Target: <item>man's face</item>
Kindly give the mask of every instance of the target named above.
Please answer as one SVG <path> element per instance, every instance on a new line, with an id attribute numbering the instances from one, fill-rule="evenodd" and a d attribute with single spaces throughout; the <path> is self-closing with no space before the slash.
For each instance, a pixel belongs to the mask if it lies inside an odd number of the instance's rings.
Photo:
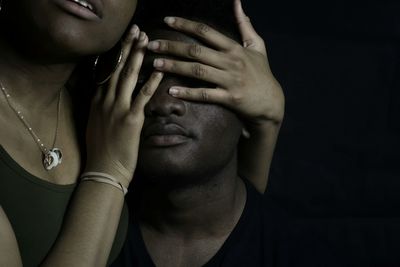
<path id="1" fill-rule="evenodd" d="M 139 153 L 138 168 L 141 175 L 147 181 L 161 185 L 176 187 L 198 184 L 225 167 L 230 161 L 235 159 L 237 145 L 242 129 L 242 124 L 235 114 L 226 108 L 216 105 L 190 102 L 175 98 L 168 94 L 168 89 L 172 86 L 200 87 L 209 86 L 200 81 L 166 74 L 155 94 L 145 108 L 146 119 L 142 133 L 141 145 Z M 180 33 L 160 30 L 149 34 L 151 39 L 162 39 L 177 40 L 192 43 L 196 41 Z M 152 72 L 152 62 L 155 56 L 150 54 L 146 58 L 143 73 Z"/>

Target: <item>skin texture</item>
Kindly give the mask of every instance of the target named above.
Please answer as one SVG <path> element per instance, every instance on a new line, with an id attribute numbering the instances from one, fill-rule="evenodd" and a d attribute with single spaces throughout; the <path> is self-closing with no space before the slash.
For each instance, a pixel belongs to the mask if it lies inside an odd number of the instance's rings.
<path id="1" fill-rule="evenodd" d="M 218 171 L 227 162 L 235 157 L 236 147 L 240 137 L 243 125 L 234 113 L 220 106 L 190 102 L 175 98 L 168 94 L 170 86 L 200 84 L 195 80 L 171 75 L 167 75 L 161 83 L 151 101 L 145 107 L 146 120 L 143 129 L 141 147 L 139 155 L 139 169 L 148 177 L 164 177 L 161 181 L 154 181 L 158 183 L 162 182 L 163 187 L 180 185 L 184 186 L 187 183 L 201 182 L 201 179 Z M 196 41 L 176 32 L 157 31 L 150 34 L 154 38 L 166 38 L 193 43 Z M 168 138 L 178 139 L 178 145 L 168 146 L 158 145 L 157 141 L 167 139 L 168 144 Z M 147 56 L 143 70 L 150 69 L 155 54 Z M 207 167 L 207 173 L 202 172 L 197 168 L 200 161 Z M 211 162 L 210 156 L 217 148 L 219 152 Z M 175 127 L 179 128 L 179 135 L 185 135 L 181 143 L 182 137 L 175 137 L 176 133 Z M 157 136 L 159 132 L 171 134 Z M 165 177 L 171 177 L 172 181 Z"/>
<path id="2" fill-rule="evenodd" d="M 172 34 L 167 37 L 152 35 L 154 41 L 149 44 L 148 49 L 156 53 L 164 54 L 162 63 L 154 61 L 156 69 L 173 74 L 184 75 L 197 79 L 196 82 L 187 82 L 171 79 L 170 84 L 162 84 L 146 108 L 149 121 L 184 121 L 186 115 L 192 123 L 184 124 L 187 128 L 202 129 L 206 133 L 215 128 L 218 133 L 218 126 L 207 124 L 218 116 L 218 112 L 213 114 L 207 113 L 206 105 L 196 111 L 201 112 L 202 116 L 191 117 L 189 110 L 196 110 L 194 102 L 179 102 L 168 97 L 165 93 L 166 87 L 171 87 L 168 91 L 170 95 L 181 99 L 211 103 L 216 103 L 231 109 L 246 119 L 250 138 L 242 140 L 238 166 L 237 159 L 224 161 L 227 155 L 218 155 L 222 151 L 232 151 L 226 147 L 222 150 L 218 146 L 233 145 L 228 141 L 235 131 L 230 131 L 228 122 L 224 136 L 200 134 L 201 137 L 215 139 L 201 142 L 205 147 L 194 146 L 198 150 L 188 150 L 192 141 L 188 141 L 176 147 L 166 148 L 154 148 L 146 144 L 144 139 L 140 152 L 145 158 L 147 153 L 149 161 L 138 164 L 143 170 L 140 177 L 144 177 L 144 185 L 140 208 L 138 212 L 142 234 L 150 255 L 156 266 L 202 266 L 218 251 L 236 224 L 243 210 L 245 199 L 245 190 L 238 176 L 241 174 L 249 179 L 262 194 L 265 190 L 273 152 L 284 113 L 284 97 L 280 86 L 273 76 L 268 65 L 264 43 L 254 30 L 239 1 L 235 1 L 235 12 L 243 39 L 243 47 L 205 25 L 178 18 L 166 19 L 167 24 L 172 28 L 197 37 L 210 46 L 206 47 Z M 220 144 L 207 151 L 207 145 L 218 139 Z M 227 83 L 230 75 L 241 79 L 232 84 Z M 217 84 L 217 88 L 211 89 L 201 80 Z M 182 64 L 175 56 L 195 62 Z M 165 164 L 155 164 L 154 157 L 161 160 Z M 205 150 L 209 154 L 205 159 L 200 156 Z M 179 165 L 173 160 L 176 156 L 181 161 Z M 242 64 L 229 64 L 230 60 L 238 62 Z M 219 165 L 219 172 L 213 168 Z"/>
<path id="3" fill-rule="evenodd" d="M 86 168 L 86 172 L 103 172 L 111 175 L 127 188 L 131 180 L 132 174 L 136 167 L 140 133 L 144 119 L 144 107 L 155 91 L 163 76 L 161 73 L 155 72 L 143 86 L 135 100 L 132 96 L 148 40 L 147 36 L 133 27 L 123 43 L 123 51 L 125 56 L 107 86 L 99 89 L 93 101 L 89 120 L 87 141 L 88 149 L 88 162 Z M 104 184 L 88 181 L 79 184 L 67 215 L 65 226 L 62 230 L 57 242 L 43 266 L 58 266 L 62 265 L 71 266 L 105 266 L 116 232 L 124 199 L 121 190 Z"/>
<path id="4" fill-rule="evenodd" d="M 202 266 L 218 251 L 238 221 L 243 210 L 246 194 L 243 183 L 237 173 L 237 145 L 242 132 L 242 123 L 232 111 L 219 105 L 197 103 L 175 98 L 168 93 L 170 86 L 185 86 L 202 84 L 198 81 L 171 75 L 166 75 L 154 95 L 145 108 L 146 119 L 144 125 L 139 153 L 138 168 L 143 185 L 138 215 L 141 228 L 147 248 L 156 266 Z M 191 44 L 199 42 L 180 33 L 169 31 L 155 31 L 150 33 L 150 38 L 164 38 L 170 40 L 179 40 Z M 151 62 L 155 55 L 149 55 L 144 62 Z"/>
<path id="5" fill-rule="evenodd" d="M 161 71 L 190 77 L 215 84 L 216 88 L 211 89 L 201 85 L 194 90 L 189 86 L 172 86 L 169 91 L 172 96 L 186 100 L 220 104 L 233 110 L 244 119 L 245 125 L 250 138 L 242 139 L 239 152 L 240 174 L 250 180 L 259 192 L 264 193 L 267 185 L 269 170 L 272 159 L 273 153 L 284 114 L 285 101 L 282 89 L 274 77 L 269 66 L 265 45 L 262 39 L 255 31 L 243 10 L 239 0 L 235 0 L 235 13 L 239 29 L 242 36 L 242 45 L 224 35 L 203 23 L 190 21 L 186 19 L 173 17 L 166 18 L 165 22 L 173 29 L 186 33 L 203 41 L 207 45 L 190 44 L 158 38 L 149 43 L 148 49 L 156 53 L 162 54 L 154 63 L 155 68 Z M 165 55 L 173 55 L 184 59 L 184 61 L 165 58 Z"/>
<path id="6" fill-rule="evenodd" d="M 78 54 L 92 54 L 109 49 L 120 38 L 113 33 L 106 43 L 104 32 L 116 31 L 122 34 L 130 21 L 126 17 L 132 17 L 135 6 L 135 1 L 126 0 L 114 1 L 104 1 L 103 13 L 106 19 L 98 21 L 88 21 L 80 19 L 63 11 L 51 1 L 33 1 L 19 0 L 4 2 L 1 19 L 1 25 L 17 25 L 13 30 L 12 38 L 9 32 L 10 27 L 1 27 L 0 31 L 4 37 L 0 41 L 0 80 L 20 108 L 27 120 L 47 146 L 52 144 L 56 122 L 56 107 L 59 91 L 65 84 L 75 66 Z M 49 173 L 42 168 L 41 159 L 41 153 L 22 124 L 14 123 L 18 120 L 9 120 L 16 117 L 6 102 L 3 96 L 0 100 L 1 122 L 6 130 L 1 132 L 1 144 L 12 157 L 26 170 L 36 176 L 48 181 L 60 184 L 70 184 L 75 182 L 81 169 L 79 148 L 77 142 L 75 125 L 72 114 L 72 104 L 68 93 L 64 90 L 61 104 L 60 127 L 57 145 L 64 149 L 64 164 L 54 172 Z M 57 27 L 53 29 L 43 28 L 59 24 L 64 23 L 64 27 Z M 52 62 L 60 56 L 69 56 L 59 62 Z M 126 19 L 112 22 L 113 17 L 121 17 Z M 46 32 L 46 36 L 41 36 L 41 32 Z M 86 47 L 81 47 L 84 39 Z M 36 59 L 40 53 L 40 63 Z M 19 42 L 25 46 L 14 45 Z M 67 48 L 64 43 L 70 43 Z M 50 44 L 51 49 L 45 47 Z M 90 37 L 87 41 L 84 36 Z M 19 23 L 13 22 L 18 19 Z"/>
<path id="7" fill-rule="evenodd" d="M 54 6 L 53 1 L 20 1 L 8 1 L 2 8 L 0 30 L 3 37 L 0 41 L 0 80 L 21 108 L 22 112 L 46 145 L 51 144 L 54 134 L 56 100 L 60 90 L 66 82 L 80 56 L 102 52 L 110 48 L 119 38 L 126 28 L 135 8 L 135 2 L 130 0 L 109 1 L 104 0 L 103 19 L 94 21 L 83 20 Z M 125 36 L 123 44 L 124 55 L 123 61 L 107 86 L 99 90 L 93 104 L 90 127 L 98 132 L 88 133 L 88 171 L 102 171 L 113 175 L 127 186 L 130 180 L 126 174 L 132 173 L 135 168 L 140 131 L 144 118 L 144 107 L 162 78 L 161 74 L 154 74 L 135 100 L 131 102 L 129 96 L 135 86 L 137 77 L 148 40 L 145 34 L 134 28 Z M 105 266 L 114 238 L 124 200 L 122 192 L 115 187 L 93 182 L 83 182 L 78 185 L 70 205 L 60 234 L 41 266 Z M 63 164 L 54 171 L 48 172 L 44 171 L 41 162 L 41 154 L 32 138 L 7 105 L 4 98 L 1 98 L 0 119 L 2 130 L 0 134 L 1 145 L 19 165 L 34 175 L 48 182 L 59 184 L 70 184 L 76 182 L 82 167 L 75 132 L 75 126 L 72 116 L 72 105 L 65 89 L 62 100 L 62 112 L 60 118 L 60 131 L 56 145 L 64 151 Z M 14 234 L 3 211 L 0 215 L 0 232 L 6 236 L 0 243 L 1 260 L 14 266 L 20 265 L 21 259 L 15 243 Z M 115 131 L 122 137 L 129 132 L 130 145 L 115 143 Z M 124 150 L 129 151 L 128 164 L 120 168 L 121 158 L 125 158 Z M 119 157 L 109 158 L 116 152 L 109 148 L 118 149 Z M 3 26 L 15 24 L 11 34 L 11 27 Z M 2 253 L 10 250 L 14 253 Z M 102 136 L 95 135 L 101 131 Z M 103 150 L 96 150 L 100 146 Z"/>
<path id="8" fill-rule="evenodd" d="M 0 205 L 0 235 L 1 237 L 0 242 L 0 246 L 2 255 L 12 255 L 8 257 L 1 256 L 0 261 L 0 266 L 22 266 L 21 260 L 19 256 L 19 251 L 17 241 L 14 234 L 12 230 L 12 226 L 11 226 L 5 213 Z"/>
<path id="9" fill-rule="evenodd" d="M 3 37 L 0 41 L 0 79 L 21 107 L 22 112 L 33 126 L 45 144 L 50 144 L 54 136 L 53 126 L 56 120 L 54 111 L 59 90 L 63 87 L 79 59 L 83 56 L 99 53 L 111 48 L 125 30 L 134 10 L 135 2 L 130 0 L 104 1 L 104 20 L 88 22 L 65 13 L 52 5 L 52 1 L 41 0 L 37 1 L 20 0 L 3 2 L 0 30 Z M 93 103 L 90 125 L 92 132 L 88 133 L 88 160 L 87 171 L 102 171 L 112 174 L 124 184 L 128 185 L 136 165 L 139 131 L 144 119 L 143 108 L 160 82 L 162 74 L 154 74 L 140 92 L 138 98 L 131 102 L 129 96 L 133 90 L 148 40 L 145 35 L 139 40 L 140 35 L 132 32 L 127 34 L 124 44 L 124 60 L 108 85 L 99 89 Z M 122 193 L 114 187 L 92 182 L 80 183 L 67 213 L 62 232 L 42 266 L 104 266 L 115 234 L 123 201 Z M 58 184 L 68 184 L 76 182 L 81 166 L 79 149 L 76 139 L 74 122 L 72 118 L 72 104 L 67 94 L 63 94 L 62 103 L 63 108 L 60 120 L 60 134 L 57 139 L 57 146 L 62 148 L 65 156 L 62 167 L 53 172 L 44 172 L 40 161 L 41 155 L 30 136 L 22 126 L 9 119 L 15 116 L 7 106 L 3 98 L 0 108 L 0 121 L 4 130 L 0 134 L 1 145 L 27 171 L 44 180 Z M 215 229 L 224 229 L 238 218 L 243 200 L 243 186 L 237 178 L 227 185 L 221 177 L 218 188 L 229 189 L 230 194 L 216 194 L 216 199 L 232 200 L 221 196 L 232 196 L 241 192 L 242 197 L 235 200 L 229 209 L 223 210 L 229 213 L 228 220 L 218 223 Z M 13 251 L 16 253 L 6 253 L 2 260 L 17 263 L 21 261 L 13 239 L 14 235 L 5 215 L 0 214 L 0 231 L 9 237 L 7 242 L 0 243 L 0 251 Z M 215 241 L 215 249 L 224 239 L 224 233 L 221 238 Z M 193 194 L 195 204 L 202 197 L 197 194 Z M 119 141 L 129 139 L 129 144 Z M 189 192 L 184 192 L 180 197 L 184 197 Z M 218 204 L 214 214 L 218 214 Z M 210 199 L 209 204 L 216 202 Z M 212 251 L 204 254 L 211 255 Z"/>
<path id="10" fill-rule="evenodd" d="M 62 62 L 69 61 L 75 56 L 77 60 L 80 57 L 103 52 L 109 49 L 121 38 L 129 23 L 136 7 L 136 1 L 128 1 L 124 0 L 114 1 L 99 1 L 99 5 L 98 12 L 100 17 L 96 20 L 85 20 L 77 17 L 61 9 L 54 0 L 38 0 L 34 1 L 26 0 L 17 0 L 15 1 L 3 1 L 3 20 L 15 27 L 5 29 L 5 32 L 12 42 L 19 47 L 22 52 L 40 61 L 50 59 L 53 61 L 59 60 Z M 36 48 L 41 46 L 41 50 Z"/>

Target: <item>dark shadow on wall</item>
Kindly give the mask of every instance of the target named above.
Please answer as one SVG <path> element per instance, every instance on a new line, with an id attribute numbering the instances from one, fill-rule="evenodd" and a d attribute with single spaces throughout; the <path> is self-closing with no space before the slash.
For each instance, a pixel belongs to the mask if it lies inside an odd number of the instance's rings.
<path id="1" fill-rule="evenodd" d="M 299 218 L 310 221 L 316 228 L 320 227 L 322 238 L 343 243 L 349 254 L 356 262 L 374 266 L 400 266 L 400 259 L 396 252 L 400 238 L 400 128 L 400 1 L 365 1 L 359 4 L 348 1 L 266 1 L 244 0 L 244 5 L 253 22 L 266 41 L 272 70 L 284 88 L 286 99 L 286 114 L 275 156 L 267 192 L 270 197 L 278 201 Z"/>

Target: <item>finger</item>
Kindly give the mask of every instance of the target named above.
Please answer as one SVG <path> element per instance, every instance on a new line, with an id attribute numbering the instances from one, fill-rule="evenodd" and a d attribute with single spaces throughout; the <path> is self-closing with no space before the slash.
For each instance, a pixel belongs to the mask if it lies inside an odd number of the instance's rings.
<path id="1" fill-rule="evenodd" d="M 230 78 L 229 74 L 223 70 L 218 69 L 210 66 L 195 62 L 189 62 L 179 61 L 168 59 L 155 59 L 153 65 L 157 70 L 164 72 L 172 73 L 187 77 L 193 78 L 207 82 L 220 85 L 224 87 L 229 84 Z"/>
<path id="2" fill-rule="evenodd" d="M 143 31 L 140 34 L 139 40 L 136 45 L 132 49 L 126 62 L 120 73 L 119 78 L 118 90 L 116 98 L 116 105 L 126 110 L 130 108 L 131 102 L 132 94 L 137 82 L 139 74 L 143 61 L 146 50 L 148 39 L 147 35 Z"/>
<path id="3" fill-rule="evenodd" d="M 96 91 L 93 97 L 92 102 L 93 103 L 99 103 L 103 97 L 104 93 L 104 87 L 102 86 L 98 86 L 96 89 Z"/>
<path id="4" fill-rule="evenodd" d="M 131 111 L 135 114 L 139 114 L 140 111 L 143 115 L 144 113 L 144 108 L 145 106 L 154 94 L 162 80 L 164 75 L 162 72 L 154 71 L 148 81 L 143 86 L 140 90 L 139 93 L 133 101 L 132 100 Z"/>
<path id="5" fill-rule="evenodd" d="M 230 107 L 232 102 L 231 100 L 231 96 L 229 92 L 223 89 L 217 88 L 218 89 L 204 88 L 193 88 L 174 86 L 169 89 L 169 94 L 175 97 L 186 100 L 191 101 L 218 104 L 224 105 Z"/>
<path id="6" fill-rule="evenodd" d="M 220 50 L 229 50 L 238 43 L 231 39 L 207 25 L 203 23 L 196 22 L 182 18 L 176 17 L 166 17 L 164 20 L 167 25 L 174 29 L 178 31 L 184 32 L 197 37 L 205 42 L 210 45 Z"/>
<path id="7" fill-rule="evenodd" d="M 167 54 L 194 60 L 217 68 L 224 69 L 229 63 L 225 53 L 223 53 L 210 48 L 193 43 L 186 43 L 177 41 L 163 40 L 153 40 L 148 45 L 148 49 L 154 52 L 162 54 Z"/>
<path id="8" fill-rule="evenodd" d="M 249 17 L 245 14 L 242 5 L 241 0 L 234 0 L 234 9 L 235 15 L 242 38 L 243 44 L 244 47 L 253 49 L 265 55 L 266 55 L 266 49 L 265 44 L 262 38 L 258 35 L 253 26 L 251 22 Z"/>
<path id="9" fill-rule="evenodd" d="M 121 50 L 122 56 L 120 61 L 116 69 L 112 75 L 105 95 L 105 104 L 109 104 L 114 103 L 117 88 L 117 84 L 119 79 L 119 75 L 121 71 L 124 66 L 127 59 L 130 51 L 133 44 L 137 39 L 139 35 L 139 28 L 135 25 L 134 24 L 122 42 L 122 45 Z"/>

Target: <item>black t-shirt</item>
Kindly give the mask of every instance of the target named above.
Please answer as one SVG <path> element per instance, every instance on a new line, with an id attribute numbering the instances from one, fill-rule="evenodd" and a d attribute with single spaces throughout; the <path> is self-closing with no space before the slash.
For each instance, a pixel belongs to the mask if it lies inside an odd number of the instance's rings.
<path id="1" fill-rule="evenodd" d="M 257 192 L 254 187 L 245 181 L 247 192 L 247 198 L 244 210 L 239 221 L 228 238 L 219 250 L 203 267 L 220 267 L 297 266 L 344 266 L 337 263 L 338 259 L 337 255 L 331 251 L 329 246 L 324 246 L 325 242 L 319 242 L 318 238 L 318 234 L 311 229 L 303 226 L 299 226 L 287 216 L 284 210 L 273 204 L 273 202 Z M 113 267 L 127 266 L 142 267 L 155 267 L 155 266 L 146 248 L 137 222 L 131 222 L 128 234 L 124 248 L 118 259 L 114 262 Z M 307 228 L 307 232 L 302 231 Z"/>

